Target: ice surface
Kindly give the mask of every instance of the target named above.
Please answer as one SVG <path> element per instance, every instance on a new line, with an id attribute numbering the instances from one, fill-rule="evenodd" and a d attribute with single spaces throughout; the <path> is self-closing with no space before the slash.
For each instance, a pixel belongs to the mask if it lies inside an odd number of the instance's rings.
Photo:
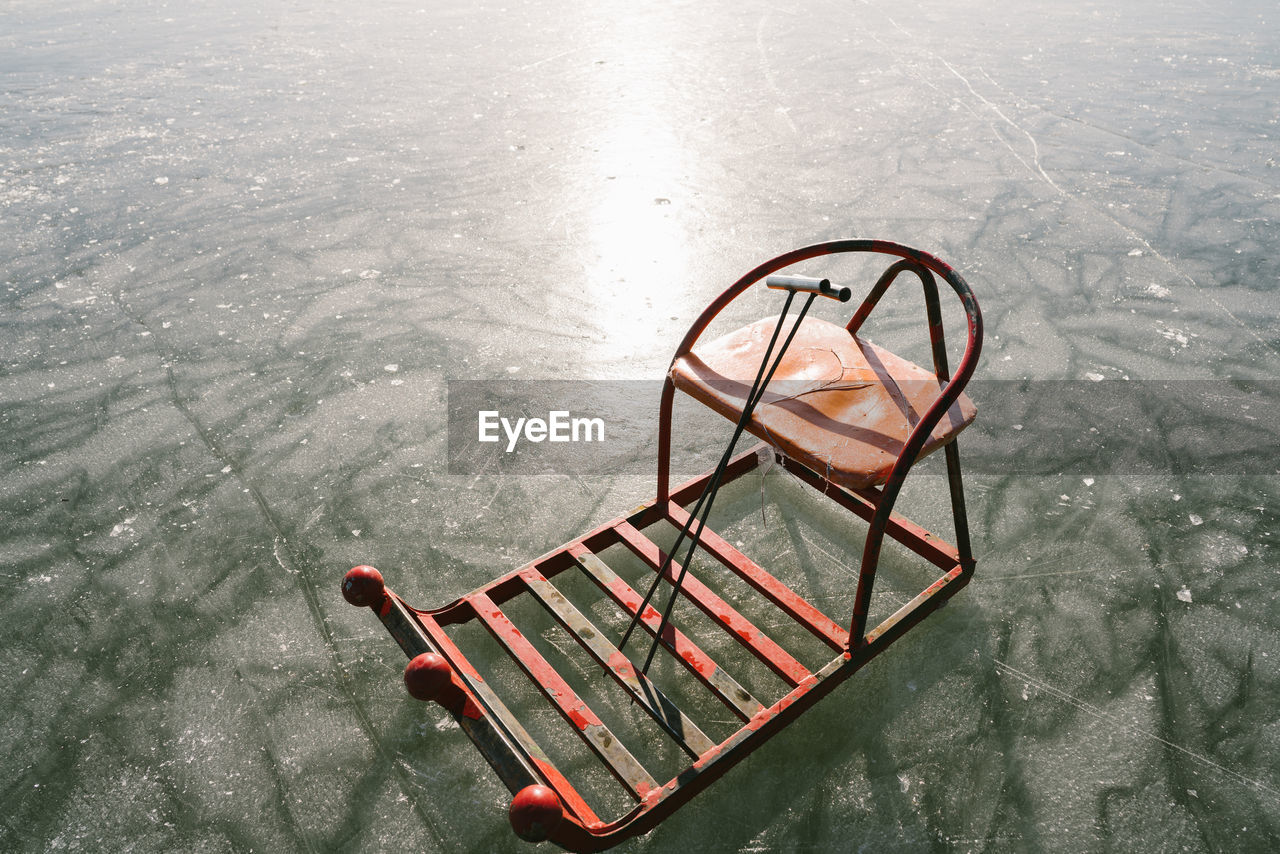
<path id="1" fill-rule="evenodd" d="M 826 238 L 873 235 L 929 249 L 958 266 L 980 298 L 987 322 L 982 379 L 1263 381 L 1278 375 L 1280 29 L 1273 3 L 804 2 L 797 4 L 190 3 L 11 0 L 0 14 L 0 573 L 10 590 L 0 623 L 2 851 L 527 850 L 505 826 L 509 795 L 461 734 L 401 690 L 402 655 L 371 615 L 340 600 L 339 577 L 354 563 L 377 564 L 397 591 L 422 606 L 442 604 L 652 496 L 650 475 L 458 476 L 446 471 L 448 379 L 658 379 L 695 314 L 722 288 L 769 255 Z M 1248 474 L 982 473 L 966 480 L 979 573 L 951 604 L 630 851 L 961 850 L 1280 851 L 1280 635 L 1277 464 Z M 744 551 L 790 568 L 787 580 L 843 620 L 858 550 L 774 472 L 716 510 Z M 880 344 L 922 353 L 918 293 L 903 293 L 870 334 Z M 921 522 L 946 526 L 937 475 L 925 473 L 908 491 Z M 876 605 L 889 608 L 919 580 L 890 555 Z M 726 323 L 753 320 L 776 304 L 762 293 L 736 303 Z M 1034 442 L 1038 413 L 1024 412 L 1009 429 Z"/>

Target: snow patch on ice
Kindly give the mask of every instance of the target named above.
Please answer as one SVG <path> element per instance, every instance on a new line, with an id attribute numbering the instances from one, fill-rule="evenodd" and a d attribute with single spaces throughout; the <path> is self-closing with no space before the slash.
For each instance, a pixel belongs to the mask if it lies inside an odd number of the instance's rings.
<path id="1" fill-rule="evenodd" d="M 128 517 L 113 527 L 109 535 L 112 537 L 118 537 L 125 533 L 133 533 L 132 523 L 136 520 L 136 517 Z"/>

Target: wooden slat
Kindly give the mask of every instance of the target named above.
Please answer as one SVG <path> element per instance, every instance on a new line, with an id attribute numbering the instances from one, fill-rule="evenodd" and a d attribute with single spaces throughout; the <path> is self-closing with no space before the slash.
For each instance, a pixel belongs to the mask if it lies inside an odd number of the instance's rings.
<path id="1" fill-rule="evenodd" d="M 685 596 L 793 688 L 811 675 L 804 666 L 694 576 L 693 571 L 685 571 L 681 583 L 681 595 Z M 616 527 L 625 544 L 656 571 L 664 564 L 666 556 L 657 545 L 628 523 L 623 522 Z M 667 566 L 663 577 L 673 585 L 682 565 L 673 560 Z"/>
<path id="2" fill-rule="evenodd" d="M 658 641 L 722 702 L 741 719 L 746 721 L 764 709 L 763 705 L 722 669 L 716 663 L 712 658 L 669 622 Z M 635 616 L 643 598 L 599 558 L 584 547 L 579 546 L 570 548 L 579 564 L 604 592 L 630 615 Z M 653 608 L 646 606 L 639 622 L 651 634 L 656 633 L 662 616 Z"/>
<path id="3" fill-rule="evenodd" d="M 660 786 L 657 782 L 523 635 L 519 631 L 501 609 L 484 593 L 476 592 L 467 597 L 477 616 L 493 636 L 508 652 L 548 699 L 637 801 Z"/>
<path id="4" fill-rule="evenodd" d="M 531 592 L 613 678 L 692 758 L 696 758 L 716 745 L 641 672 L 637 671 L 631 661 L 619 650 L 558 590 L 537 571 L 530 568 L 521 573 Z"/>

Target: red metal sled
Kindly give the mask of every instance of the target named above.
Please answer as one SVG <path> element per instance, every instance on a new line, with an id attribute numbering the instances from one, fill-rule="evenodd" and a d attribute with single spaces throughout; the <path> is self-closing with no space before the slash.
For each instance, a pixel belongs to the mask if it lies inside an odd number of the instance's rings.
<path id="1" fill-rule="evenodd" d="M 884 241 L 841 240 L 798 249 L 764 263 L 727 289 L 697 319 L 676 352 L 661 398 L 657 494 L 655 499 L 440 608 L 419 611 L 385 588 L 378 570 L 361 566 L 347 572 L 342 591 L 350 603 L 372 607 L 411 660 L 404 677 L 411 695 L 442 704 L 513 793 L 510 822 L 522 838 L 548 839 L 572 851 L 598 851 L 648 831 L 793 720 L 963 587 L 974 573 L 955 436 L 974 417 L 974 407 L 962 393 L 976 366 L 982 339 L 981 314 L 968 285 L 951 267 L 927 253 Z M 731 572 L 835 653 L 828 664 L 811 671 L 649 538 L 645 528 L 664 520 L 679 529 L 690 522 L 689 506 L 706 488 L 739 477 L 771 457 L 786 470 L 868 523 L 852 617 L 842 626 L 706 527 L 697 545 L 719 564 L 700 563 L 699 573 Z M 846 328 L 804 317 L 762 398 L 743 425 L 765 443 L 731 458 L 721 474 L 710 472 L 672 489 L 669 485 L 672 405 L 676 389 L 737 420 L 749 396 L 744 379 L 759 361 L 764 339 L 758 323 L 697 347 L 711 319 L 753 284 L 793 264 L 834 253 L 878 253 L 896 258 L 868 293 Z M 474 621 L 487 630 L 635 803 L 616 819 L 600 818 L 568 776 L 556 767 L 444 628 Z M 504 613 L 521 599 L 536 602 L 577 641 L 603 677 L 615 683 L 691 761 L 670 780 L 657 780 Z M 715 742 L 553 584 L 561 573 L 579 573 L 658 641 L 742 726 L 722 741 Z M 689 635 L 665 618 L 598 556 L 614 544 L 622 546 L 674 586 L 715 624 L 786 683 L 785 695 L 756 698 L 731 676 L 727 661 L 717 662 Z M 922 282 L 934 364 L 929 372 L 864 341 L 856 333 L 886 290 L 905 271 Z M 938 447 L 944 450 L 957 542 L 949 544 L 892 511 L 904 480 L 915 461 Z M 886 534 L 943 572 L 940 577 L 869 632 L 866 623 L 883 539 Z M 960 299 L 967 322 L 966 346 L 954 377 L 949 373 L 935 274 L 944 279 Z"/>

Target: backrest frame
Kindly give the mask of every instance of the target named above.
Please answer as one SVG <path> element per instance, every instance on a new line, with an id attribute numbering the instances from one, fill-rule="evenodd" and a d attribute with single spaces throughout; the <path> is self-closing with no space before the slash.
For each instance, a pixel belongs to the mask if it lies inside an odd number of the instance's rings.
<path id="1" fill-rule="evenodd" d="M 864 546 L 850 630 L 851 644 L 863 645 L 872 587 L 885 531 L 902 484 L 937 423 L 959 397 L 976 369 L 983 338 L 982 314 L 970 286 L 956 270 L 932 254 L 894 242 L 870 239 L 844 239 L 814 244 L 784 253 L 757 266 L 723 291 L 696 319 L 674 353 L 672 362 L 689 353 L 711 322 L 735 299 L 765 277 L 794 264 L 822 256 L 849 253 L 881 254 L 901 258 L 886 270 L 865 297 L 845 329 L 855 335 L 899 273 L 910 270 L 921 280 L 924 291 L 935 372 L 942 387 L 940 394 L 912 429 L 884 485 L 878 491 L 877 505 Z M 966 338 L 964 350 L 954 376 L 948 369 L 935 273 L 948 283 L 961 302 L 966 318 Z M 658 505 L 670 500 L 671 420 L 675 387 L 668 370 L 660 402 L 657 495 Z M 963 572 L 972 573 L 974 563 L 969 541 L 957 453 L 954 440 L 945 447 L 957 542 Z M 840 489 L 836 484 L 828 482 L 829 488 Z"/>

